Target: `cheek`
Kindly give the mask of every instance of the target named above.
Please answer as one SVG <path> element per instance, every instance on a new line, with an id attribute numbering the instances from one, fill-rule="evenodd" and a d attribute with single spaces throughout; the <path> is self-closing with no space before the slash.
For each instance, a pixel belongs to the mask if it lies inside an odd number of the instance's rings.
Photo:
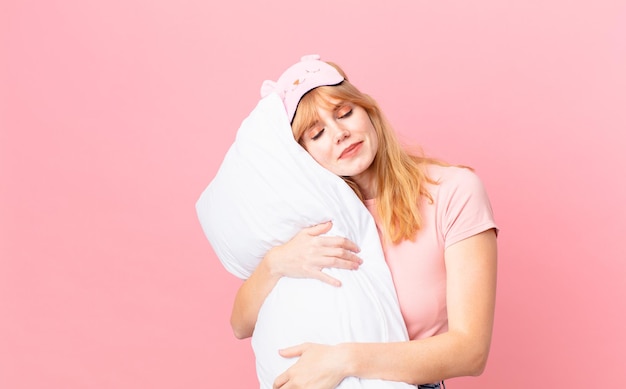
<path id="1" fill-rule="evenodd" d="M 372 151 L 376 154 L 378 150 L 378 138 L 376 133 L 374 132 L 372 136 Z"/>
<path id="2" fill-rule="evenodd" d="M 328 168 L 328 159 L 329 161 L 328 151 L 324 148 L 316 144 L 313 145 L 306 148 L 307 151 L 313 158 L 315 160 L 321 165 L 326 168 Z"/>

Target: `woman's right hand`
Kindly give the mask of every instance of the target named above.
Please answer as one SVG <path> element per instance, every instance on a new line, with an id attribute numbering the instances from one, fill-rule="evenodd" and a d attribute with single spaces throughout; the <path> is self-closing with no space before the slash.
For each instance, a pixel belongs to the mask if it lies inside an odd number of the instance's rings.
<path id="1" fill-rule="evenodd" d="M 335 268 L 356 270 L 363 261 L 355 254 L 360 251 L 359 247 L 353 242 L 344 237 L 328 236 L 321 236 L 332 228 L 332 222 L 328 221 L 302 230 L 286 243 L 270 250 L 264 259 L 268 264 L 272 274 L 281 277 L 317 279 L 334 286 L 341 286 L 341 281 L 323 272 L 323 268 Z"/>
<path id="2" fill-rule="evenodd" d="M 281 277 L 317 279 L 334 286 L 341 286 L 341 282 L 321 270 L 325 268 L 357 269 L 362 261 L 355 253 L 359 252 L 359 247 L 353 242 L 343 237 L 321 236 L 332 228 L 332 222 L 328 221 L 302 230 L 286 243 L 271 249 L 261 261 L 253 273 L 242 285 L 236 295 L 231 316 L 231 326 L 236 337 L 242 339 L 251 336 L 255 326 L 258 313 L 265 299 Z"/>

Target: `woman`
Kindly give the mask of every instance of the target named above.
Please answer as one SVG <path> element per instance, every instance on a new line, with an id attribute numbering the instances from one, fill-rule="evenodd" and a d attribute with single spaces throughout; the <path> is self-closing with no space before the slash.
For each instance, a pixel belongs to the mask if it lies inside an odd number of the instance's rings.
<path id="1" fill-rule="evenodd" d="M 333 345 L 303 344 L 280 350 L 284 358 L 300 357 L 298 361 L 275 380 L 275 388 L 334 388 L 346 377 L 373 378 L 419 384 L 438 382 L 451 377 L 482 374 L 490 348 L 494 313 L 496 284 L 496 227 L 487 196 L 480 181 L 472 171 L 406 152 L 399 144 L 375 101 L 352 85 L 338 66 L 332 64 L 314 72 L 293 65 L 274 83 L 265 84 L 263 94 L 277 89 L 282 95 L 295 138 L 319 164 L 346 180 L 374 216 L 411 341 L 391 343 L 348 343 Z M 234 333 L 239 339 L 252 335 L 258 312 L 265 298 L 281 277 L 316 278 L 339 287 L 340 282 L 321 271 L 326 267 L 355 268 L 359 265 L 356 245 L 349 240 L 320 236 L 330 229 L 330 222 L 305 229 L 285 244 L 271 249 L 237 293 L 231 318 Z M 318 60 L 308 55 L 303 61 Z"/>

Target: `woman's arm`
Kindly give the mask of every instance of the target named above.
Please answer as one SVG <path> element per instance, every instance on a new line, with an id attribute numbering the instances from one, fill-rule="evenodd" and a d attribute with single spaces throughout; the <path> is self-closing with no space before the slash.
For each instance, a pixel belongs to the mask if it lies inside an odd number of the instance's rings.
<path id="1" fill-rule="evenodd" d="M 281 355 L 288 357 L 300 356 L 300 360 L 276 379 L 275 388 L 289 389 L 294 388 L 333 388 L 346 377 L 374 378 L 418 384 L 430 383 L 453 377 L 481 374 L 485 367 L 490 347 L 495 305 L 497 254 L 495 231 L 491 229 L 454 244 L 445 251 L 447 282 L 448 332 L 425 339 L 393 343 L 353 343 L 330 346 L 307 344 L 297 346 L 281 351 Z"/>
<path id="2" fill-rule="evenodd" d="M 332 228 L 332 221 L 304 229 L 288 242 L 283 245 L 271 249 L 261 261 L 253 273 L 242 285 L 236 295 L 231 316 L 231 326 L 236 337 L 240 339 L 246 338 L 252 335 L 260 308 L 264 301 L 281 277 L 304 278 L 316 279 L 334 286 L 341 286 L 340 281 L 321 271 L 329 267 L 347 269 L 357 269 L 363 261 L 354 253 L 359 251 L 358 245 L 345 238 L 325 236 L 321 236 Z"/>

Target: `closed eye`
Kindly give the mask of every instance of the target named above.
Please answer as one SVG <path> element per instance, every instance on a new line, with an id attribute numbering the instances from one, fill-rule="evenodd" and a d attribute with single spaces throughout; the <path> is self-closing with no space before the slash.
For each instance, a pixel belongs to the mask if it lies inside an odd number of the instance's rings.
<path id="1" fill-rule="evenodd" d="M 350 109 L 346 112 L 340 112 L 340 116 L 339 114 L 338 117 L 339 119 L 348 118 L 352 113 L 353 112 L 352 109 Z"/>
<path id="2" fill-rule="evenodd" d="M 323 128 L 313 136 L 312 135 L 311 140 L 316 140 L 320 138 L 324 131 L 324 128 Z"/>

